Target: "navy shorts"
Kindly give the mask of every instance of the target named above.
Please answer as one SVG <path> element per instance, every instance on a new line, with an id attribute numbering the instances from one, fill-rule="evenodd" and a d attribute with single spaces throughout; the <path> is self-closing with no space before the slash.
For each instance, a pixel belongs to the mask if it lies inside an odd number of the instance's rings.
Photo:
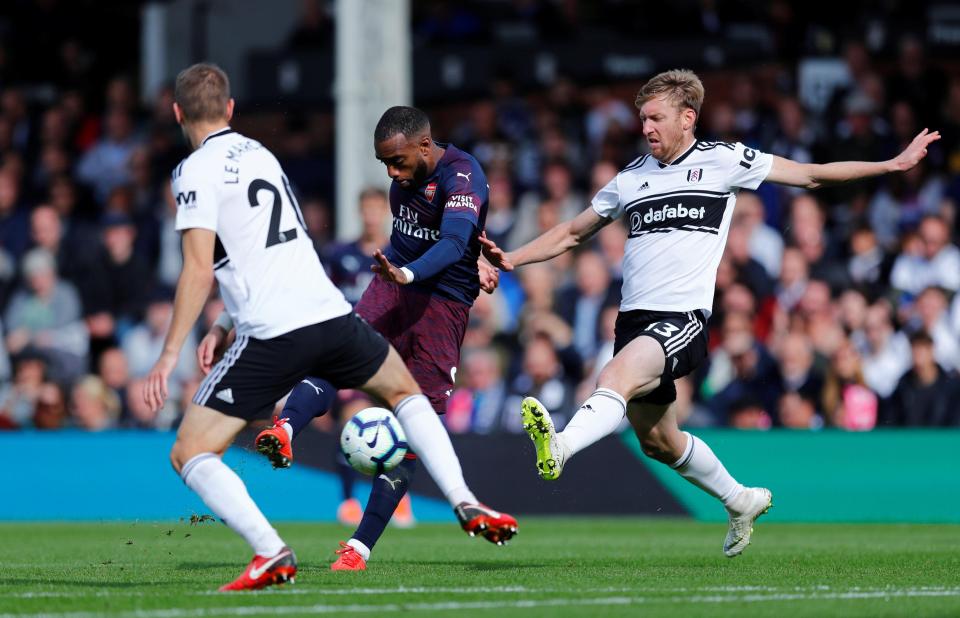
<path id="1" fill-rule="evenodd" d="M 372 281 L 356 306 L 355 311 L 388 340 L 404 360 L 412 375 L 439 415 L 443 414 L 454 385 L 461 347 L 469 318 L 470 306 L 416 289 L 385 282 L 377 278 Z"/>
<path id="2" fill-rule="evenodd" d="M 706 359 L 708 338 L 705 318 L 700 311 L 684 312 L 668 312 L 641 310 L 633 310 L 619 313 L 615 325 L 614 355 L 639 336 L 649 336 L 657 340 L 663 349 L 666 359 L 664 370 L 658 387 L 645 395 L 631 400 L 640 402 L 661 405 L 667 405 L 676 400 L 676 388 L 673 381 L 692 372 Z"/>
<path id="3" fill-rule="evenodd" d="M 339 389 L 356 388 L 366 383 L 380 369 L 390 349 L 387 341 L 352 311 L 343 316 L 288 332 L 272 339 L 257 339 L 241 334 L 201 383 L 192 401 L 196 404 L 212 408 L 225 414 L 248 420 L 268 416 L 278 401 L 307 376 L 317 376 L 327 380 Z"/>

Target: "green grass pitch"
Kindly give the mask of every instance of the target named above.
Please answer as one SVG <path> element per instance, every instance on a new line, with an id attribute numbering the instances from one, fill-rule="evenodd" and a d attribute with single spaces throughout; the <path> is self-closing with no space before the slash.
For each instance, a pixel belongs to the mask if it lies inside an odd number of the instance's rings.
<path id="1" fill-rule="evenodd" d="M 758 524 L 752 545 L 736 560 L 721 555 L 724 525 L 655 519 L 559 519 L 522 517 L 520 535 L 507 547 L 499 548 L 466 536 L 453 523 L 422 525 L 410 531 L 388 530 L 366 572 L 335 573 L 328 570 L 333 550 L 349 531 L 332 524 L 279 524 L 277 528 L 298 554 L 301 568 L 294 585 L 251 593 L 218 594 L 216 588 L 239 574 L 250 556 L 244 543 L 220 523 L 0 524 L 0 616 L 175 618 L 219 616 L 390 615 L 461 616 L 774 616 L 781 618 L 800 616 L 960 616 L 960 526 Z"/>

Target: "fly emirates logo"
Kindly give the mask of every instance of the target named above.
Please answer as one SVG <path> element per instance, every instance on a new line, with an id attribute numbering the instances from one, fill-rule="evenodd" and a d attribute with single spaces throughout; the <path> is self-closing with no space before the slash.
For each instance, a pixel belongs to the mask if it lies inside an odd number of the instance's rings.
<path id="1" fill-rule="evenodd" d="M 399 216 L 395 217 L 393 223 L 394 229 L 403 234 L 414 238 L 428 240 L 437 241 L 441 238 L 439 230 L 422 227 L 419 221 L 419 213 L 411 208 L 401 204 L 399 208 Z"/>

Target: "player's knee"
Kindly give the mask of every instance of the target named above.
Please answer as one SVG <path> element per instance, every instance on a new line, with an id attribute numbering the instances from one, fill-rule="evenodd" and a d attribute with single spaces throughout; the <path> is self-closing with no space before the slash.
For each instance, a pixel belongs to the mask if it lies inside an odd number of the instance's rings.
<path id="1" fill-rule="evenodd" d="M 672 456 L 672 447 L 666 432 L 655 426 L 638 434 L 643 452 L 647 456 L 655 460 L 665 463 L 671 463 L 677 459 Z"/>
<path id="2" fill-rule="evenodd" d="M 214 449 L 209 448 L 178 437 L 171 449 L 170 454 L 170 458 L 171 464 L 177 474 L 180 474 L 184 466 L 194 457 L 201 454 L 213 452 L 222 456 L 222 450 Z"/>

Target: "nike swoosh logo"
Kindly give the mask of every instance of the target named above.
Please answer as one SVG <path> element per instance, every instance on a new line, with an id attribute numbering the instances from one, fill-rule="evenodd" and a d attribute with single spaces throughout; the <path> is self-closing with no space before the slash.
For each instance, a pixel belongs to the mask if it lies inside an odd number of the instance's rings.
<path id="1" fill-rule="evenodd" d="M 377 432 L 374 437 L 372 441 L 367 443 L 368 448 L 374 448 L 379 438 L 379 426 L 377 426 Z"/>
<path id="2" fill-rule="evenodd" d="M 253 580 L 257 580 L 271 567 L 280 560 L 290 555 L 290 550 L 285 550 L 276 556 L 270 559 L 261 565 L 250 570 L 249 577 Z"/>

